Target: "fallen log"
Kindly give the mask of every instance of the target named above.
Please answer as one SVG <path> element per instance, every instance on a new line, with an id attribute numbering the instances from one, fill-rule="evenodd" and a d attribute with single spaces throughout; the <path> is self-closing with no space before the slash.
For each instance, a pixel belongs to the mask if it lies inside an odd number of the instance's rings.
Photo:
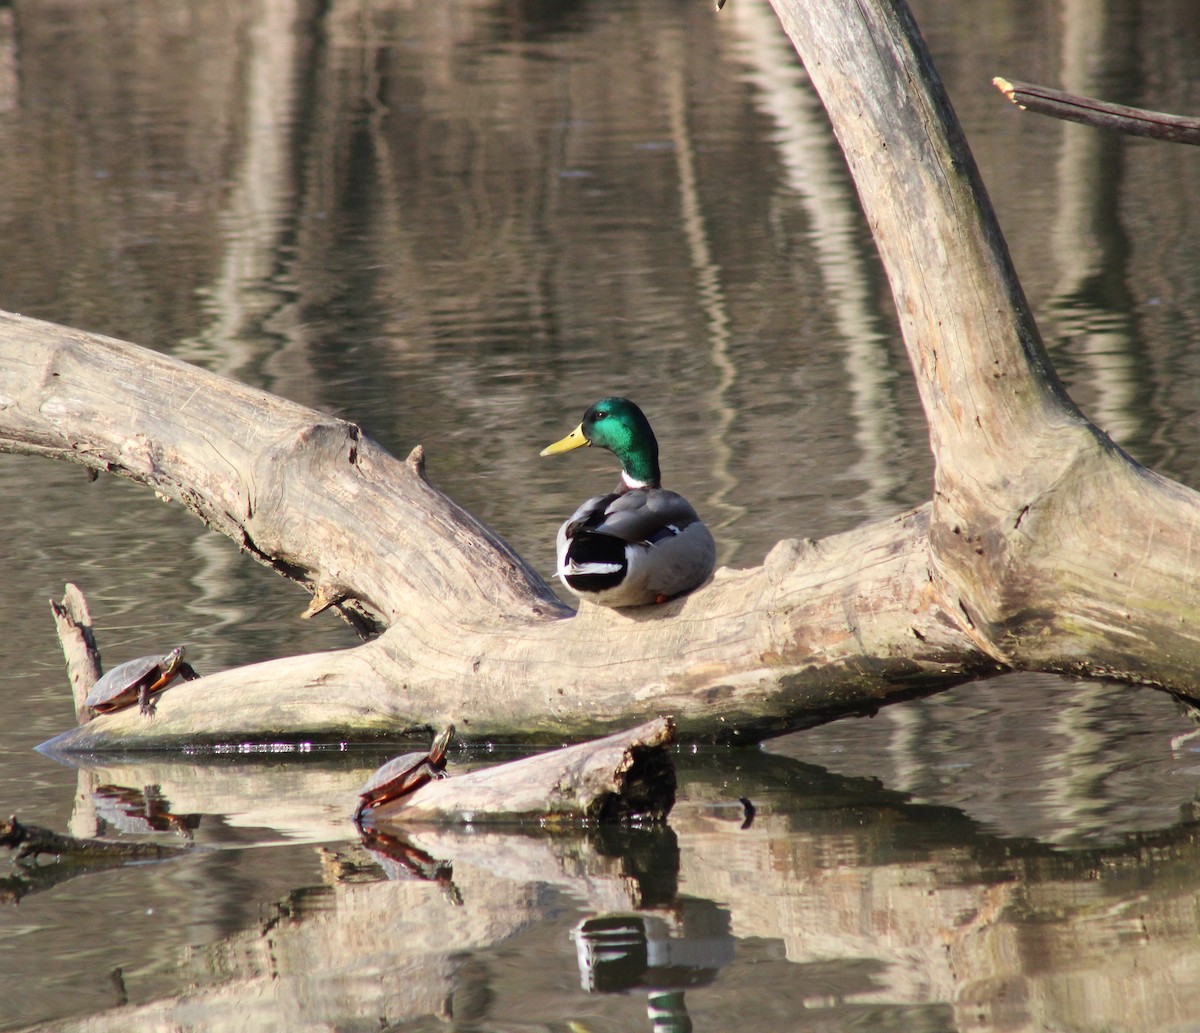
<path id="1" fill-rule="evenodd" d="M 376 827 L 400 823 L 438 823 L 535 822 L 545 825 L 568 823 L 664 822 L 675 801 L 676 779 L 670 748 L 674 740 L 674 723 L 667 717 L 597 740 L 462 774 L 430 781 L 412 793 L 384 803 L 365 813 Z"/>
<path id="2" fill-rule="evenodd" d="M 931 598 L 926 541 L 928 510 L 923 509 L 818 542 L 782 541 L 759 569 L 723 573 L 704 591 L 643 613 L 585 606 L 574 619 L 499 620 L 487 595 L 424 624 L 422 610 L 402 615 L 386 633 L 353 649 L 273 660 L 175 685 L 159 697 L 153 718 L 130 708 L 102 716 L 42 744 L 49 753 L 238 747 L 248 742 L 402 741 L 453 721 L 465 740 L 556 742 L 612 733 L 656 714 L 672 714 L 680 734 L 690 739 L 749 742 L 849 714 L 872 714 L 884 703 L 919 695 L 1004 669 L 976 648 Z"/>

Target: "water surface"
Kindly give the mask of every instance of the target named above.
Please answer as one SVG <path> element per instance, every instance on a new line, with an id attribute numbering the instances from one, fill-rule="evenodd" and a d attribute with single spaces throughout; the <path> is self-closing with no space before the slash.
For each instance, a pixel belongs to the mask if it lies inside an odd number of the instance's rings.
<path id="1" fill-rule="evenodd" d="M 702 509 L 730 566 L 755 565 L 781 537 L 822 537 L 926 501 L 932 480 L 927 437 L 878 260 L 823 114 L 770 11 L 757 0 L 610 3 L 302 4 L 291 2 L 17 3 L 0 12 L 0 306 L 142 343 L 359 423 L 398 455 L 424 444 L 431 478 L 549 574 L 556 522 L 614 473 L 605 455 L 537 459 L 599 393 L 628 393 L 647 408 L 664 445 L 664 476 Z M 577 835 L 423 832 L 389 855 L 359 842 L 347 819 L 357 786 L 380 758 L 364 750 L 267 757 L 109 759 L 79 772 L 32 751 L 73 719 L 46 601 L 73 580 L 88 592 L 108 664 L 183 641 L 202 672 L 355 641 L 332 616 L 300 621 L 308 597 L 144 489 L 38 459 L 2 457 L 0 805 L 44 826 L 200 847 L 172 861 L 46 882 L 0 911 L 0 1027 L 242 1029 L 633 1029 L 671 1028 L 773 1030 L 1193 1029 L 1200 1024 L 1200 898 L 1193 809 L 1200 759 L 1193 723 L 1165 696 L 1118 686 L 1013 676 L 780 739 L 764 750 L 680 752 L 681 798 L 667 830 Z M 1139 460 L 1198 485 L 1199 151 L 1091 133 L 1015 111 L 989 85 L 999 74 L 1165 110 L 1200 112 L 1200 14 L 1191 2 L 922 0 L 914 5 L 975 151 L 1055 363 L 1081 406 Z M 663 964 L 603 973 L 579 968 L 589 919 L 631 915 Z M 416 856 L 451 866 L 453 883 L 413 875 Z M 740 797 L 758 808 L 747 829 Z"/>

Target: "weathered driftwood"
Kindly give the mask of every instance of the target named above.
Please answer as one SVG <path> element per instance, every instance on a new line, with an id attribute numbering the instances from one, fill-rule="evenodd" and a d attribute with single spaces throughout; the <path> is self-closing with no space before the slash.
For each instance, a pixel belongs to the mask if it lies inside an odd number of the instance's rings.
<path id="1" fill-rule="evenodd" d="M 929 531 L 930 594 L 987 656 L 1011 667 L 1122 679 L 1186 691 L 1200 680 L 1200 594 L 1194 543 L 1200 530 L 1200 495 L 1137 464 L 1083 417 L 1067 396 L 1051 367 L 973 160 L 911 17 L 902 2 L 828 3 L 776 0 L 776 8 L 821 95 L 852 173 L 884 263 L 929 426 L 936 467 Z"/>
<path id="2" fill-rule="evenodd" d="M 83 592 L 75 584 L 67 584 L 61 603 L 49 600 L 59 640 L 63 650 L 78 723 L 82 725 L 90 721 L 92 715 L 85 702 L 91 688 L 101 676 L 102 669 L 99 651 L 96 644 L 90 610 Z"/>
<path id="3" fill-rule="evenodd" d="M 534 821 L 545 823 L 644 821 L 663 821 L 674 805 L 676 784 L 674 767 L 669 747 L 674 740 L 674 724 L 668 719 L 659 719 L 633 729 L 593 741 L 462 774 L 431 781 L 414 792 L 365 813 L 374 824 L 384 826 L 394 822 L 469 823 L 503 821 Z"/>
<path id="4" fill-rule="evenodd" d="M 1013 667 L 1117 679 L 1191 693 L 1200 679 L 1200 495 L 1135 463 L 1075 409 L 1050 365 L 967 145 L 911 17 L 901 0 L 773 0 L 830 116 L 885 264 L 929 426 L 936 466 L 934 499 L 928 507 L 818 542 L 782 541 L 759 569 L 718 572 L 711 584 L 682 600 L 642 610 L 569 612 L 523 560 L 425 480 L 421 451 L 400 463 L 355 426 L 121 342 L 8 315 L 0 319 L 0 447 L 65 459 L 136 479 L 180 503 L 367 631 L 387 629 L 357 649 L 286 659 L 206 677 L 164 693 L 153 720 L 125 710 L 63 736 L 59 749 L 131 749 L 247 739 L 387 736 L 455 721 L 464 737 L 563 738 L 607 733 L 655 714 L 674 714 L 684 738 L 756 739 Z"/>
<path id="5" fill-rule="evenodd" d="M 123 710 L 76 730 L 58 743 L 58 749 L 130 749 L 271 738 L 400 736 L 454 720 L 465 737 L 557 739 L 607 733 L 660 713 L 673 713 L 686 736 L 757 738 L 997 670 L 945 615 L 926 605 L 925 512 L 918 511 L 816 544 L 786 541 L 755 571 L 721 572 L 705 591 L 664 606 L 624 612 L 587 607 L 575 618 L 524 561 L 425 480 L 419 451 L 406 463 L 395 460 L 358 428 L 128 344 L 6 314 L 0 318 L 0 367 L 9 403 L 0 408 L 1 447 L 37 452 L 141 480 L 239 541 L 246 550 L 349 613 L 364 628 L 387 626 L 385 634 L 352 650 L 288 658 L 209 676 L 162 694 L 153 720 Z"/>
<path id="6" fill-rule="evenodd" d="M 1021 109 L 1120 133 L 1177 143 L 1200 145 L 1200 118 L 1171 114 L 1123 105 L 1053 89 L 1048 87 L 996 77 L 992 82 L 1010 101 Z"/>

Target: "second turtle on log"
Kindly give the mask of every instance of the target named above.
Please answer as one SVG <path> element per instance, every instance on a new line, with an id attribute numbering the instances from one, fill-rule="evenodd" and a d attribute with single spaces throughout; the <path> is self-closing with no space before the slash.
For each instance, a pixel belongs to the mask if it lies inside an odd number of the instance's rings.
<path id="1" fill-rule="evenodd" d="M 86 699 L 86 706 L 98 713 L 107 713 L 119 710 L 138 702 L 141 712 L 149 716 L 154 710 L 154 696 L 168 687 L 177 676 L 191 681 L 199 677 L 193 668 L 184 660 L 184 647 L 178 646 L 164 655 L 144 656 L 118 665 L 98 680 Z"/>
<path id="2" fill-rule="evenodd" d="M 360 800 L 352 819 L 359 824 L 364 812 L 386 802 L 409 794 L 436 778 L 445 778 L 446 752 L 455 732 L 452 723 L 442 730 L 434 740 L 428 751 L 408 753 L 394 758 L 383 765 L 369 778 L 360 791 Z"/>

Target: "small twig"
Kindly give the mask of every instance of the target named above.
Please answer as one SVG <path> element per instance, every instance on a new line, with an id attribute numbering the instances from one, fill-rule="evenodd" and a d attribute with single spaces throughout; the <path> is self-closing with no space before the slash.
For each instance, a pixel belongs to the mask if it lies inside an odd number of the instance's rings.
<path id="1" fill-rule="evenodd" d="M 318 584 L 317 588 L 309 605 L 301 615 L 301 619 L 307 620 L 319 614 L 325 610 L 346 600 L 347 594 L 345 590 L 323 582 Z"/>
<path id="2" fill-rule="evenodd" d="M 992 83 L 1013 103 L 1025 110 L 1116 132 L 1178 143 L 1200 145 L 1200 118 L 1182 116 L 1126 106 L 1068 93 L 1033 84 L 1011 81 L 996 76 Z"/>

